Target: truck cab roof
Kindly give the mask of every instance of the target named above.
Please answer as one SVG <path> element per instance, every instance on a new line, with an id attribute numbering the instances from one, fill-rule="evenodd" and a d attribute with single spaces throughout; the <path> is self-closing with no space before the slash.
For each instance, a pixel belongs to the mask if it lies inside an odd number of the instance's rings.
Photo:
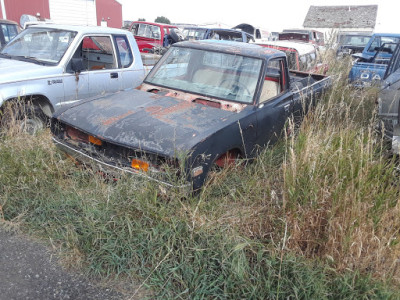
<path id="1" fill-rule="evenodd" d="M 130 34 L 128 31 L 121 29 L 107 27 L 93 26 L 70 25 L 53 24 L 42 24 L 38 25 L 33 25 L 28 27 L 33 28 L 50 28 L 58 30 L 62 30 L 73 31 L 78 32 L 82 34 L 98 34 L 118 34 L 125 35 Z"/>
<path id="2" fill-rule="evenodd" d="M 284 52 L 275 49 L 262 47 L 258 45 L 254 44 L 227 41 L 217 40 L 200 40 L 198 41 L 186 41 L 177 43 L 172 46 L 175 47 L 184 47 L 197 49 L 201 50 L 214 51 L 245 56 L 259 58 L 266 60 L 272 58 L 286 56 Z"/>

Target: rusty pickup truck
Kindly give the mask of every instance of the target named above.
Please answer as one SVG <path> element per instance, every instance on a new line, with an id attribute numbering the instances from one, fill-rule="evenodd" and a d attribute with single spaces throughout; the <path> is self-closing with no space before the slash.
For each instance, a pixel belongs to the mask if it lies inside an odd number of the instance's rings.
<path id="1" fill-rule="evenodd" d="M 174 44 L 146 77 L 143 84 L 135 90 L 115 93 L 79 103 L 53 115 L 51 128 L 55 144 L 64 151 L 84 163 L 109 174 L 116 171 L 141 175 L 164 184 L 176 186 L 176 182 L 171 182 L 167 170 L 175 170 L 179 178 L 183 179 L 181 187 L 197 190 L 202 187 L 211 169 L 215 166 L 222 167 L 238 158 L 254 158 L 261 148 L 277 140 L 291 116 L 301 116 L 306 108 L 314 102 L 332 84 L 328 76 L 289 71 L 285 53 L 253 44 L 223 41 L 204 40 L 200 41 L 188 41 Z"/>

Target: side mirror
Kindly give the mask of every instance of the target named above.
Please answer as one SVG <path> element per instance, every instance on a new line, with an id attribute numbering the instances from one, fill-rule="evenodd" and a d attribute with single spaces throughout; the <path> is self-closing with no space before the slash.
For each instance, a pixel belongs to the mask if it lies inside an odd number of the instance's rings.
<path id="1" fill-rule="evenodd" d="M 83 59 L 81 58 L 72 58 L 71 63 L 71 68 L 75 73 L 79 73 L 84 70 Z"/>

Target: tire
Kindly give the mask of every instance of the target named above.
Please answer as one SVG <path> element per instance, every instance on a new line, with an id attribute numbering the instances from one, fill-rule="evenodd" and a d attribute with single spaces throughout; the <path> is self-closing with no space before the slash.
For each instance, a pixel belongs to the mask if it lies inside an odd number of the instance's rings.
<path id="1" fill-rule="evenodd" d="M 183 40 L 183 37 L 180 31 L 176 29 L 172 28 L 171 27 L 169 35 L 174 43 L 175 43 L 179 42 Z"/>
<path id="2" fill-rule="evenodd" d="M 47 126 L 49 121 L 47 116 L 43 112 L 39 106 L 29 103 L 17 101 L 11 101 L 5 105 L 2 111 L 1 122 L 1 129 L 8 131 L 13 130 L 19 132 L 23 132 L 32 135 L 43 129 Z"/>

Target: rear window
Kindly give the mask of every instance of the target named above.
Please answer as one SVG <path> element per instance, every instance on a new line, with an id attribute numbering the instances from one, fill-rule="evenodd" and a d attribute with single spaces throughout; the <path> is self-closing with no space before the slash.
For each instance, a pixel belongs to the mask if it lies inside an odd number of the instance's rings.
<path id="1" fill-rule="evenodd" d="M 144 37 L 154 39 L 160 40 L 161 38 L 161 30 L 159 26 L 147 24 L 138 23 L 134 23 L 132 27 L 132 33 L 136 36 Z"/>

